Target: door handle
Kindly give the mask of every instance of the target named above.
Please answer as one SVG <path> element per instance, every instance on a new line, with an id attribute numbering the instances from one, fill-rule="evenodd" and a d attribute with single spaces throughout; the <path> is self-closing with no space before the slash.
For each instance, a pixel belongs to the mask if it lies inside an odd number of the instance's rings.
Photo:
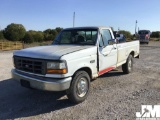
<path id="1" fill-rule="evenodd" d="M 105 57 L 106 56 L 111 52 L 104 52 L 102 53 Z"/>

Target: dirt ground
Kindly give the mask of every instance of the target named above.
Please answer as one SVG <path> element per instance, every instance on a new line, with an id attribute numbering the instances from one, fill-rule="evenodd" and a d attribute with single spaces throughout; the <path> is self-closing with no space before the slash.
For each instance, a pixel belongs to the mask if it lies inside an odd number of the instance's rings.
<path id="1" fill-rule="evenodd" d="M 35 90 L 31 90 L 26 88 L 21 87 L 17 82 L 11 79 L 11 74 L 10 72 L 13 67 L 12 60 L 13 51 L 1 52 L 0 55 L 0 116 L 0 120 L 7 119 L 33 119 L 62 120 L 71 120 L 69 119 L 78 120 L 95 120 L 99 119 L 106 120 L 135 120 L 136 116 L 136 112 L 141 112 L 141 105 L 160 105 L 160 52 L 160 42 L 150 42 L 150 45 L 143 44 L 140 48 L 140 59 L 135 59 L 134 67 L 134 71 L 130 74 L 127 75 L 123 74 L 121 68 L 118 69 L 105 74 L 102 76 L 91 82 L 91 87 L 90 94 L 85 102 L 75 105 L 70 103 L 66 96 L 64 92 L 47 92 Z"/>

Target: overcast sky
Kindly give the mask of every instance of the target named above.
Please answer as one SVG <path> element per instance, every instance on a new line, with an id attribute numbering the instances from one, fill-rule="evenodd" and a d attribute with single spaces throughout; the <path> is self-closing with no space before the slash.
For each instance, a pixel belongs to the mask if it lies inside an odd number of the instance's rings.
<path id="1" fill-rule="evenodd" d="M 148 29 L 152 31 L 160 31 L 160 0 L 0 0 L 0 29 L 5 29 L 8 24 L 13 23 L 23 24 L 26 30 L 44 30 L 50 28 L 61 27 L 65 28 L 73 26 L 73 13 L 75 10 L 75 26 L 112 26 L 117 31 L 118 27 L 122 30 L 127 30 L 134 34 L 135 28 L 135 23 L 136 19 L 138 22 L 137 26 L 141 29 Z"/>

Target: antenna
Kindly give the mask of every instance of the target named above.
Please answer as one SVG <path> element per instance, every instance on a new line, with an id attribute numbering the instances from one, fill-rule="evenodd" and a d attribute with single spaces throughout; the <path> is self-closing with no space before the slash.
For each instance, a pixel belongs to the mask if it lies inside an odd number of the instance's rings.
<path id="1" fill-rule="evenodd" d="M 75 11 L 73 14 L 73 28 L 75 25 Z"/>
<path id="2" fill-rule="evenodd" d="M 135 26 L 135 36 L 137 32 L 138 31 L 136 31 L 137 29 L 137 25 L 138 21 L 136 19 Z"/>

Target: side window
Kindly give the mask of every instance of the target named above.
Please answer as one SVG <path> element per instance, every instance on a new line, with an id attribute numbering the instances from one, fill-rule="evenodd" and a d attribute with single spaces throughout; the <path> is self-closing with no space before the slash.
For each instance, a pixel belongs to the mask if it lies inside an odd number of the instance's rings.
<path id="1" fill-rule="evenodd" d="M 102 35 L 105 47 L 106 46 L 108 45 L 108 40 L 111 40 L 112 38 L 112 37 L 109 30 L 107 29 L 103 29 L 102 31 Z"/>

